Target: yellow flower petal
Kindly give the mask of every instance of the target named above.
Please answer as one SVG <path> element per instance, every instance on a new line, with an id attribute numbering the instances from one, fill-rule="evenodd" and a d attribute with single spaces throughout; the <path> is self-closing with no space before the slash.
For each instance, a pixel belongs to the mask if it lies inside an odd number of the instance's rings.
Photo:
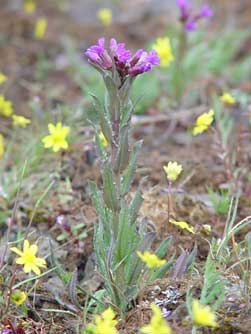
<path id="1" fill-rule="evenodd" d="M 16 262 L 17 264 L 21 264 L 21 265 L 25 264 L 25 259 L 22 257 L 18 258 L 17 257 Z"/>
<path id="2" fill-rule="evenodd" d="M 20 305 L 24 303 L 27 297 L 26 293 L 22 291 L 18 290 L 16 290 L 11 293 L 11 301 L 15 303 L 16 305 Z"/>
<path id="3" fill-rule="evenodd" d="M 201 305 L 199 301 L 195 299 L 192 302 L 192 315 L 194 324 L 198 326 L 204 326 L 217 327 L 218 325 L 216 321 L 216 317 L 214 313 L 211 311 L 209 306 L 207 306 Z"/>
<path id="4" fill-rule="evenodd" d="M 37 20 L 37 21 L 35 25 L 34 34 L 35 38 L 41 40 L 39 39 L 43 39 L 47 28 L 48 23 L 46 19 L 47 18 L 41 17 Z"/>
<path id="5" fill-rule="evenodd" d="M 50 134 L 41 139 L 43 143 L 45 148 L 52 148 L 53 152 L 57 152 L 62 149 L 67 149 L 68 147 L 68 143 L 66 139 L 66 138 L 70 131 L 70 127 L 63 127 L 61 122 L 59 122 L 55 125 L 54 125 L 50 123 L 48 125 L 48 129 Z"/>
<path id="6" fill-rule="evenodd" d="M 11 248 L 11 250 L 19 255 L 20 257 L 16 259 L 16 263 L 19 264 L 24 265 L 23 269 L 25 273 L 28 273 L 32 271 L 38 276 L 41 272 L 39 267 L 45 268 L 46 266 L 46 262 L 44 259 L 40 258 L 35 255 L 37 252 L 38 248 L 36 244 L 30 245 L 29 241 L 25 239 L 23 246 L 23 251 L 20 250 L 15 247 Z"/>
<path id="7" fill-rule="evenodd" d="M 34 262 L 36 266 L 45 267 L 46 267 L 46 261 L 44 259 L 40 258 L 36 258 Z"/>
<path id="8" fill-rule="evenodd" d="M 25 0 L 24 3 L 24 10 L 27 14 L 31 14 L 35 12 L 36 8 L 36 2 L 35 4 L 34 0 Z"/>
<path id="9" fill-rule="evenodd" d="M 166 260 L 164 259 L 160 259 L 154 254 L 147 251 L 146 251 L 143 253 L 139 251 L 136 251 L 137 254 L 140 258 L 147 266 L 147 267 L 151 269 L 152 268 L 156 268 L 160 267 L 166 263 Z"/>
<path id="10" fill-rule="evenodd" d="M 16 247 L 11 247 L 10 250 L 21 256 L 22 256 L 23 252 Z"/>
<path id="11" fill-rule="evenodd" d="M 236 99 L 229 93 L 225 92 L 220 98 L 222 102 L 226 103 L 224 104 L 232 105 L 236 103 Z"/>
<path id="12" fill-rule="evenodd" d="M 6 76 L 2 73 L 0 71 L 0 84 L 4 83 L 5 82 L 8 80 L 7 76 Z"/>
<path id="13" fill-rule="evenodd" d="M 187 231 L 194 234 L 195 232 L 194 233 L 194 228 L 192 226 L 188 226 L 190 225 L 186 222 L 182 221 L 175 221 L 174 219 L 170 219 L 170 223 L 175 225 L 184 230 L 188 230 Z"/>
<path id="14" fill-rule="evenodd" d="M 95 322 L 94 324 L 90 324 L 88 325 L 88 329 L 91 329 L 92 333 L 95 334 L 118 334 L 118 332 L 116 328 L 114 327 L 116 326 L 118 322 L 115 318 L 115 314 L 113 310 L 110 307 L 104 311 L 101 315 L 96 315 L 95 318 Z"/>
<path id="15" fill-rule="evenodd" d="M 193 135 L 197 135 L 202 133 L 207 130 L 212 123 L 214 119 L 214 111 L 212 108 L 208 113 L 204 113 L 197 118 L 196 123 L 192 131 Z"/>
<path id="16" fill-rule="evenodd" d="M 32 264 L 30 263 L 24 263 L 24 272 L 27 273 L 28 273 L 32 271 Z"/>
<path id="17" fill-rule="evenodd" d="M 55 132 L 56 131 L 56 127 L 51 123 L 48 124 L 48 129 L 50 133 L 51 134 Z"/>
<path id="18" fill-rule="evenodd" d="M 26 240 L 28 239 L 24 240 L 23 248 L 23 252 L 25 252 L 29 251 L 29 249 L 30 245 L 28 240 Z"/>
<path id="19" fill-rule="evenodd" d="M 110 25 L 112 21 L 112 11 L 108 8 L 102 8 L 97 11 L 97 17 L 102 24 L 106 26 Z"/>
<path id="20" fill-rule="evenodd" d="M 182 171 L 183 168 L 181 164 L 176 163 L 178 162 L 173 162 L 169 161 L 167 165 L 163 166 L 163 168 L 166 174 L 167 179 L 170 181 L 175 181 L 178 177 Z"/>
<path id="21" fill-rule="evenodd" d="M 22 116 L 16 115 L 12 115 L 13 122 L 13 126 L 20 126 L 24 128 L 31 122 L 30 119 L 26 118 Z"/>
<path id="22" fill-rule="evenodd" d="M 153 314 L 150 322 L 149 325 L 144 326 L 140 329 L 141 333 L 148 334 L 170 334 L 172 333 L 171 329 L 168 324 L 165 320 L 162 315 L 161 309 L 156 305 L 153 302 L 151 305 L 151 308 L 153 312 Z"/>
<path id="23" fill-rule="evenodd" d="M 38 246 L 36 244 L 32 244 L 34 245 L 31 245 L 29 250 L 30 252 L 31 253 L 35 255 L 36 254 L 38 250 Z"/>
<path id="24" fill-rule="evenodd" d="M 5 99 L 4 95 L 0 95 L 0 114 L 5 115 L 3 116 L 10 117 L 12 115 L 13 111 L 12 102 L 8 100 Z"/>
<path id="25" fill-rule="evenodd" d="M 37 266 L 33 264 L 31 265 L 31 269 L 36 275 L 40 275 L 41 273 L 41 271 L 38 266 Z"/>
<path id="26" fill-rule="evenodd" d="M 165 38 L 158 38 L 153 46 L 153 49 L 158 53 L 160 60 L 160 66 L 163 67 L 168 67 L 170 63 L 174 60 L 174 56 L 173 55 L 171 46 L 170 41 L 168 37 L 163 37 Z"/>

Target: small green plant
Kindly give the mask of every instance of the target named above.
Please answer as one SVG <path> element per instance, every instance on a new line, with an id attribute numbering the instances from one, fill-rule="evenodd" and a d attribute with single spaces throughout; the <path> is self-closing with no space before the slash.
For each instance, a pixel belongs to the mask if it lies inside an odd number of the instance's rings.
<path id="1" fill-rule="evenodd" d="M 206 326 L 217 327 L 216 317 L 214 313 L 220 306 L 223 302 L 225 298 L 225 294 L 224 289 L 225 281 L 221 278 L 221 274 L 216 270 L 216 266 L 209 253 L 206 262 L 204 272 L 203 285 L 201 291 L 200 300 L 193 299 L 190 290 L 188 290 L 186 300 L 188 312 L 193 322 L 193 329 L 192 334 L 196 333 L 196 328 L 200 326 Z"/>
<path id="2" fill-rule="evenodd" d="M 217 214 L 223 215 L 227 214 L 231 200 L 231 194 L 229 189 L 221 189 L 218 191 L 214 191 L 212 187 L 209 187 L 207 188 L 210 199 Z"/>

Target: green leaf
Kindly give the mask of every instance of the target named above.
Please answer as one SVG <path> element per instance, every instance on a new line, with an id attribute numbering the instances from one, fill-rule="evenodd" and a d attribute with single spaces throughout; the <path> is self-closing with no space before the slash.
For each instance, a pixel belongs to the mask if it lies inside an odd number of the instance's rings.
<path id="1" fill-rule="evenodd" d="M 102 198 L 101 192 L 99 191 L 95 182 L 89 180 L 88 183 L 91 192 L 91 196 L 92 202 L 98 214 L 100 220 L 104 225 L 106 218 L 105 220 L 105 215 L 104 204 Z"/>
<path id="2" fill-rule="evenodd" d="M 101 130 L 105 136 L 108 142 L 111 143 L 112 139 L 112 134 L 111 125 L 110 121 L 109 116 L 106 112 L 105 108 L 101 105 L 101 103 L 97 97 L 93 94 L 91 94 L 91 95 L 93 99 L 93 105 L 95 110 L 98 114 L 100 123 Z"/>
<path id="3" fill-rule="evenodd" d="M 149 277 L 149 281 L 152 282 L 157 279 L 163 278 L 169 269 L 173 266 L 175 259 L 176 254 L 174 253 L 169 261 L 168 261 L 162 266 L 153 272 L 153 274 Z"/>
<path id="4" fill-rule="evenodd" d="M 141 190 L 137 190 L 137 191 L 134 196 L 129 206 L 130 215 L 131 223 L 134 223 L 136 221 L 138 214 L 140 208 L 143 202 L 143 198 L 142 195 Z"/>
<path id="5" fill-rule="evenodd" d="M 133 104 L 131 102 L 128 104 L 129 105 L 122 108 L 122 109 L 120 121 L 120 126 L 121 130 L 124 126 L 128 126 L 130 124 L 131 118 L 135 108 L 135 106 L 137 102 Z"/>
<path id="6" fill-rule="evenodd" d="M 168 248 L 173 240 L 173 238 L 174 237 L 170 236 L 168 237 L 164 240 L 163 240 L 158 248 L 155 253 L 161 260 L 165 255 L 167 251 Z"/>
<path id="7" fill-rule="evenodd" d="M 118 89 L 115 83 L 109 74 L 104 74 L 104 79 L 107 90 L 109 97 L 109 105 L 107 106 L 110 113 L 110 117 L 112 120 L 117 119 L 119 119 L 116 114 L 116 113 L 120 112 L 120 99 L 118 93 Z"/>
<path id="8" fill-rule="evenodd" d="M 119 171 L 120 173 L 128 166 L 129 162 L 129 154 L 130 156 L 129 147 L 129 126 L 125 126 L 120 130 L 119 139 L 119 149 L 118 154 L 116 158 L 114 169 L 115 172 Z"/>
<path id="9" fill-rule="evenodd" d="M 216 311 L 216 308 L 220 306 L 220 301 L 223 301 L 225 292 L 224 289 L 225 282 L 220 277 L 220 273 L 216 272 L 216 266 L 211 258 L 210 254 L 209 253 L 205 266 L 204 279 L 203 286 L 202 288 L 200 301 L 204 305 L 212 304 L 212 308 Z"/>
<path id="10" fill-rule="evenodd" d="M 104 164 L 103 173 L 103 185 L 104 197 L 104 201 L 108 208 L 109 208 L 114 212 L 118 210 L 118 204 L 119 206 L 116 185 L 113 172 L 112 167 L 110 162 L 106 161 Z"/>
<path id="11" fill-rule="evenodd" d="M 138 155 L 142 145 L 142 140 L 135 142 L 134 146 L 131 159 L 128 167 L 125 171 L 122 176 L 121 183 L 121 195 L 124 196 L 125 196 L 128 191 L 129 191 L 131 183 L 132 183 L 133 177 L 134 174 L 137 166 L 137 161 Z"/>
<path id="12" fill-rule="evenodd" d="M 122 105 L 127 105 L 129 98 L 131 90 L 132 85 L 135 79 L 135 77 L 133 77 L 129 76 L 126 80 L 123 85 L 120 89 L 119 94 L 120 92 L 120 96 L 122 103 Z"/>
<path id="13" fill-rule="evenodd" d="M 133 226 L 130 222 L 129 208 L 125 200 L 122 204 L 120 213 L 119 217 L 119 221 L 118 236 L 116 244 L 117 244 L 117 251 L 116 262 L 119 262 L 124 258 L 131 254 L 134 250 L 133 248 L 132 250 L 132 243 L 137 237 L 136 227 L 134 223 Z"/>
<path id="14" fill-rule="evenodd" d="M 127 281 L 129 286 L 132 285 L 137 285 L 142 274 L 142 271 L 145 266 L 145 265 L 140 259 L 136 253 L 132 254 L 132 259 L 129 264 L 127 270 Z M 137 249 L 141 252 L 143 252 L 150 249 L 153 242 L 156 237 L 156 233 L 154 232 L 150 232 L 143 236 L 142 238 L 138 245 Z"/>

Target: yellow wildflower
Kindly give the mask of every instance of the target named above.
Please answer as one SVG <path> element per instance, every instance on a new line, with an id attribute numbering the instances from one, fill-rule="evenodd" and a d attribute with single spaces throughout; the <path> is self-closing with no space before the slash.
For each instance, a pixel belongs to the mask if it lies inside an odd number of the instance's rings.
<path id="1" fill-rule="evenodd" d="M 192 226 L 188 226 L 190 225 L 186 222 L 182 221 L 175 221 L 174 219 L 170 219 L 170 223 L 175 225 L 180 228 L 194 234 L 195 232 L 194 233 L 194 228 Z"/>
<path id="2" fill-rule="evenodd" d="M 55 125 L 51 124 L 48 124 L 48 128 L 50 135 L 47 136 L 42 139 L 45 148 L 52 148 L 53 152 L 58 152 L 62 147 L 62 149 L 66 149 L 68 148 L 68 144 L 66 140 L 66 138 L 70 131 L 70 127 L 62 127 L 62 124 L 63 123 L 59 122 Z"/>
<path id="3" fill-rule="evenodd" d="M 183 168 L 181 164 L 179 164 L 176 162 L 171 162 L 171 161 L 165 166 L 163 166 L 163 168 L 166 174 L 168 181 L 175 181 L 177 179 L 181 172 Z"/>
<path id="4" fill-rule="evenodd" d="M 8 77 L 7 79 L 7 75 L 6 77 L 1 71 L 0 73 L 0 84 L 5 83 L 3 82 L 7 81 Z"/>
<path id="5" fill-rule="evenodd" d="M 204 113 L 197 118 L 196 123 L 196 124 L 193 129 L 193 135 L 197 135 L 202 133 L 207 130 L 212 123 L 214 119 L 214 110 L 212 109 L 208 111 L 210 112 Z"/>
<path id="6" fill-rule="evenodd" d="M 103 133 L 104 132 L 100 132 L 99 137 L 102 143 L 103 147 L 107 147 L 108 145 L 108 143 Z"/>
<path id="7" fill-rule="evenodd" d="M 2 159 L 4 152 L 4 140 L 2 134 L 0 134 L 0 161 Z"/>
<path id="8" fill-rule="evenodd" d="M 24 10 L 27 14 L 31 14 L 35 12 L 36 8 L 36 2 L 35 4 L 34 0 L 24 0 Z"/>
<path id="9" fill-rule="evenodd" d="M 143 253 L 139 251 L 137 251 L 137 254 L 140 258 L 147 266 L 148 268 L 153 269 L 151 268 L 156 268 L 160 267 L 166 263 L 166 260 L 164 259 L 160 259 L 154 254 L 147 251 L 146 251 Z"/>
<path id="10" fill-rule="evenodd" d="M 27 297 L 26 293 L 20 290 L 16 290 L 11 293 L 11 298 L 12 302 L 16 304 L 16 305 L 20 305 L 24 303 Z"/>
<path id="11" fill-rule="evenodd" d="M 10 117 L 13 112 L 12 102 L 8 100 L 7 101 L 3 95 L 0 95 L 0 114 L 2 114 L 7 117 Z"/>
<path id="12" fill-rule="evenodd" d="M 47 18 L 41 17 L 37 20 L 37 21 L 35 25 L 34 35 L 36 39 L 43 39 L 45 34 L 48 23 L 46 19 Z"/>
<path id="13" fill-rule="evenodd" d="M 174 60 L 174 56 L 173 55 L 171 46 L 170 41 L 168 37 L 163 37 L 165 38 L 157 38 L 156 42 L 154 43 L 153 48 L 158 53 L 160 60 L 160 66 L 163 67 L 168 67 L 170 63 Z"/>
<path id="14" fill-rule="evenodd" d="M 13 122 L 13 126 L 19 126 L 24 128 L 31 122 L 30 119 L 24 117 L 22 116 L 14 115 L 12 116 Z"/>
<path id="15" fill-rule="evenodd" d="M 33 244 L 34 245 L 30 245 L 28 240 L 24 240 L 23 249 L 23 251 L 22 251 L 15 247 L 12 247 L 11 250 L 12 251 L 19 255 L 20 257 L 16 259 L 16 263 L 19 264 L 24 265 L 24 269 L 23 269 L 25 273 L 28 273 L 32 271 L 37 275 L 40 275 L 41 272 L 39 267 L 44 268 L 46 268 L 46 262 L 44 259 L 36 257 L 36 252 L 37 254 L 38 249 L 37 245 Z"/>
<path id="16" fill-rule="evenodd" d="M 199 301 L 195 299 L 192 302 L 192 319 L 194 324 L 198 326 L 204 326 L 217 327 L 218 325 L 216 321 L 216 315 L 211 311 L 209 306 L 207 306 L 201 305 Z"/>
<path id="17" fill-rule="evenodd" d="M 153 315 L 149 324 L 141 328 L 140 331 L 145 334 L 169 334 L 171 333 L 171 329 L 165 320 L 162 315 L 161 309 L 153 303 L 151 305 L 152 312 L 153 310 Z"/>
<path id="18" fill-rule="evenodd" d="M 232 105 L 236 103 L 236 99 L 229 93 L 225 92 L 220 98 L 222 102 L 226 103 L 224 104 Z"/>
<path id="19" fill-rule="evenodd" d="M 115 317 L 115 313 L 110 307 L 104 311 L 101 315 L 96 315 L 95 318 L 95 324 L 91 324 L 87 327 L 86 331 L 91 332 L 94 334 L 118 334 L 118 330 L 114 327 L 117 325 L 118 321 L 114 319 Z"/>
<path id="20" fill-rule="evenodd" d="M 97 17 L 101 23 L 105 26 L 107 26 L 111 24 L 112 20 L 112 11 L 108 8 L 102 8 L 97 11 Z"/>

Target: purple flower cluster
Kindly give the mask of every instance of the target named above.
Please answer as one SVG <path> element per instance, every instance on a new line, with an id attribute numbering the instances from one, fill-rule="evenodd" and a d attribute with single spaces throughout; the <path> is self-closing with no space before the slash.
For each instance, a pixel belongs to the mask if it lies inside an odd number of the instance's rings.
<path id="1" fill-rule="evenodd" d="M 153 50 L 149 52 L 144 51 L 143 49 L 139 49 L 133 56 L 130 50 L 125 50 L 125 43 L 119 43 L 113 38 L 110 39 L 109 51 L 105 47 L 105 38 L 100 38 L 97 45 L 90 46 L 85 53 L 89 60 L 97 65 L 104 70 L 111 70 L 114 64 L 121 78 L 124 78 L 128 75 L 134 77 L 140 74 L 151 70 L 154 65 L 159 65 L 160 61 L 157 52 Z"/>
<path id="2" fill-rule="evenodd" d="M 205 4 L 201 7 L 200 12 L 194 15 L 192 13 L 192 9 L 190 3 L 189 5 L 189 0 L 176 0 L 177 4 L 180 9 L 180 19 L 183 24 L 186 31 L 195 31 L 196 29 L 196 24 L 199 20 L 203 18 L 211 17 L 213 16 L 213 12 L 211 8 L 206 4 Z"/>

